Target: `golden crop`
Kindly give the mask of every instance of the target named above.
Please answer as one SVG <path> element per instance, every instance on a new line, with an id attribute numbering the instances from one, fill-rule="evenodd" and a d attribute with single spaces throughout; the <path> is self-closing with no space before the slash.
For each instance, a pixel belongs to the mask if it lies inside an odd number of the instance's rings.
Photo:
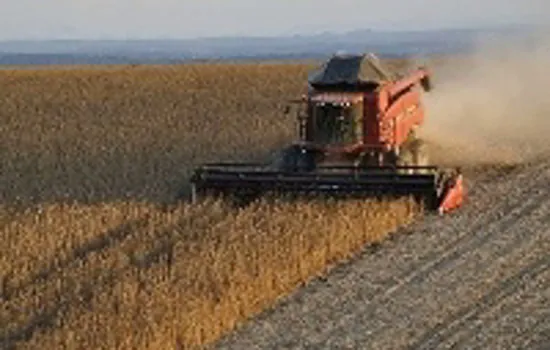
<path id="1" fill-rule="evenodd" d="M 163 67 L 130 67 L 0 71 L 0 202 L 0 304 L 0 344 L 11 348 L 180 348 L 212 342 L 251 316 L 273 305 L 277 299 L 361 249 L 366 243 L 378 241 L 398 227 L 411 221 L 420 208 L 408 201 L 384 202 L 367 201 L 257 204 L 238 210 L 222 202 L 207 201 L 196 206 L 173 200 L 183 192 L 192 167 L 204 161 L 259 159 L 295 136 L 294 118 L 281 113 L 287 101 L 303 93 L 308 65 L 250 65 L 198 65 Z"/>

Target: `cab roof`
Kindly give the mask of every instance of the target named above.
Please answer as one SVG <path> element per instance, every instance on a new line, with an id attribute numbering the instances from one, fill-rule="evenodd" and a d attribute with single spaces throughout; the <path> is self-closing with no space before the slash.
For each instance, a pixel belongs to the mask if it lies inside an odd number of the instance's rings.
<path id="1" fill-rule="evenodd" d="M 374 54 L 370 53 L 357 55 L 351 54 L 338 54 L 333 56 L 318 69 L 310 74 L 308 81 L 311 86 L 316 87 L 346 85 L 354 86 L 359 85 L 378 85 L 385 81 L 390 81 L 394 79 L 394 73 L 387 69 L 383 64 Z"/>

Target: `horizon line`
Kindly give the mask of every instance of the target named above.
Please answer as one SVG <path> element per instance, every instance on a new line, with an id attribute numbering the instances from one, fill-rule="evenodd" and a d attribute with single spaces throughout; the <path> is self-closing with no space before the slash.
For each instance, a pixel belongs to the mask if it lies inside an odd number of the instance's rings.
<path id="1" fill-rule="evenodd" d="M 70 41 L 89 42 L 105 41 L 103 42 L 116 41 L 186 41 L 248 39 L 274 39 L 297 38 L 304 38 L 328 35 L 343 35 L 363 32 L 389 34 L 412 33 L 421 33 L 455 31 L 475 31 L 494 30 L 517 29 L 533 29 L 543 27 L 542 25 L 527 23 L 510 23 L 482 26 L 462 26 L 450 27 L 407 29 L 388 29 L 366 28 L 349 29 L 344 31 L 328 30 L 309 33 L 303 33 L 264 35 L 241 35 L 237 34 L 231 35 L 221 35 L 186 37 L 170 37 L 166 36 L 148 37 L 84 37 L 64 38 L 60 37 L 42 38 L 12 38 L 0 39 L 0 43 L 27 42 L 66 42 Z"/>

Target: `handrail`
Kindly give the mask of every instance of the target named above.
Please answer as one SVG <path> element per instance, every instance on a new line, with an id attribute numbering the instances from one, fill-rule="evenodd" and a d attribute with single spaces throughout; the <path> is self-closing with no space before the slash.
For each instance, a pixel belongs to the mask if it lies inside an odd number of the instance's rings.
<path id="1" fill-rule="evenodd" d="M 400 166 L 384 165 L 386 166 L 370 166 L 366 165 L 352 166 L 354 165 L 348 166 L 344 165 L 340 166 L 336 165 L 320 165 L 315 168 L 317 170 L 437 170 L 440 168 L 436 166 L 418 166 L 414 165 Z M 248 168 L 264 168 L 263 172 L 287 172 L 289 171 L 273 170 L 269 170 L 268 167 L 272 164 L 266 163 L 238 163 L 222 162 L 220 163 L 210 163 L 204 164 L 198 167 L 197 170 L 217 170 L 226 171 L 230 168 L 237 168 L 241 169 Z"/>

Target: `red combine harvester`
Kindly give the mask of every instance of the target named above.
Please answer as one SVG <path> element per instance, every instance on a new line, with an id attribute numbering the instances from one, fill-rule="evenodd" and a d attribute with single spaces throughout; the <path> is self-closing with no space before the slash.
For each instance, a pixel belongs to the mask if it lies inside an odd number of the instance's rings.
<path id="1" fill-rule="evenodd" d="M 240 198 L 255 198 L 268 193 L 299 195 L 325 195 L 341 197 L 391 197 L 412 196 L 440 213 L 446 213 L 461 206 L 464 199 L 463 177 L 458 170 L 445 171 L 430 165 L 425 143 L 417 137 L 416 130 L 425 122 L 425 111 L 421 101 L 422 91 L 431 91 L 430 75 L 427 70 L 420 68 L 404 76 L 391 74 L 373 54 L 358 55 L 335 55 L 309 77 L 309 92 L 299 102 L 303 108 L 298 111 L 299 131 L 299 140 L 280 151 L 276 158 L 264 164 L 241 164 L 229 163 L 205 164 L 196 169 L 191 180 L 191 187 L 193 202 L 206 195 L 236 196 Z"/>

